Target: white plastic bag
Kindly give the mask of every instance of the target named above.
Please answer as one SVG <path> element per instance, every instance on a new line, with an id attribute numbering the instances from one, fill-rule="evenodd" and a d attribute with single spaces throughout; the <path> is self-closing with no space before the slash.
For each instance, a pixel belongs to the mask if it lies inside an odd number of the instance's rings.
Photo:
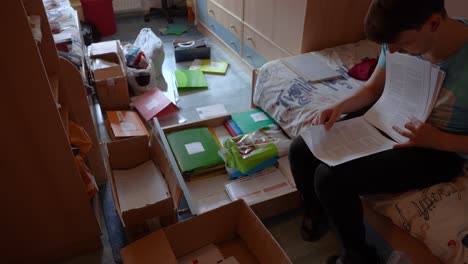
<path id="1" fill-rule="evenodd" d="M 160 88 L 156 83 L 155 76 L 153 70 L 153 64 L 150 58 L 148 64 L 147 68 L 143 69 L 139 69 L 135 68 L 127 67 L 127 76 L 128 82 L 132 90 L 134 91 L 135 95 L 140 95 L 156 87 Z"/>
<path id="2" fill-rule="evenodd" d="M 167 90 L 167 84 L 163 76 L 162 71 L 162 67 L 164 60 L 164 49 L 163 44 L 160 38 L 158 38 L 150 28 L 143 28 L 140 32 L 134 43 L 135 46 L 140 47 L 148 59 L 152 61 L 152 70 L 156 86 L 161 90 Z"/>

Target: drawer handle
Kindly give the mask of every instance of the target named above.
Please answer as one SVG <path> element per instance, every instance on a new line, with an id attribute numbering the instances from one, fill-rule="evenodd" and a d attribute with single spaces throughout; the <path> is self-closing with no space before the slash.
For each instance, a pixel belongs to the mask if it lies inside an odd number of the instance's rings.
<path id="1" fill-rule="evenodd" d="M 236 45 L 237 44 L 233 41 L 230 41 L 231 46 L 232 45 Z"/>
<path id="2" fill-rule="evenodd" d="M 247 36 L 246 39 L 250 41 L 254 40 L 253 39 L 251 36 Z"/>
<path id="3" fill-rule="evenodd" d="M 212 9 L 209 10 L 210 13 L 214 13 L 214 10 Z"/>
<path id="4" fill-rule="evenodd" d="M 246 57 L 250 59 L 251 58 L 253 57 L 250 55 L 246 55 Z"/>
<path id="5" fill-rule="evenodd" d="M 230 28 L 235 29 L 235 25 L 231 24 L 230 27 Z"/>
<path id="6" fill-rule="evenodd" d="M 209 26 L 214 28 L 214 24 L 209 24 L 211 25 Z"/>

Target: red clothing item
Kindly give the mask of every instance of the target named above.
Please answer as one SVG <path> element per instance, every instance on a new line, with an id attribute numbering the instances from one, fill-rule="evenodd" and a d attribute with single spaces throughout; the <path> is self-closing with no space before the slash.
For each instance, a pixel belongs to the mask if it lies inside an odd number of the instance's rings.
<path id="1" fill-rule="evenodd" d="M 377 65 L 378 61 L 377 59 L 368 59 L 353 66 L 348 72 L 349 75 L 354 78 L 363 81 L 367 81 L 370 77 L 375 69 L 376 65 Z"/>

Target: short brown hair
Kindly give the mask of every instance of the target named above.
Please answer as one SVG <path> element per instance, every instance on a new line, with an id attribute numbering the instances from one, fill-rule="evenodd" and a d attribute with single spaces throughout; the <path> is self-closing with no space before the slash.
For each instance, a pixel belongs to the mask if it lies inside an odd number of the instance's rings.
<path id="1" fill-rule="evenodd" d="M 393 43 L 396 39 L 399 33 L 406 30 L 420 30 L 429 17 L 434 14 L 440 14 L 445 17 L 446 15 L 444 0 L 372 0 L 365 21 L 365 31 L 368 38 L 369 39 L 378 43 Z"/>

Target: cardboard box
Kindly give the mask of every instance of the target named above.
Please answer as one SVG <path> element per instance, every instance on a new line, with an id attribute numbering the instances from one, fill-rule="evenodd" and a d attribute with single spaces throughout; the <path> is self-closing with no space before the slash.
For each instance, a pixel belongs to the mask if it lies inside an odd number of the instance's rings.
<path id="1" fill-rule="evenodd" d="M 152 158 L 156 145 L 148 144 L 148 137 L 144 136 L 140 136 L 113 142 L 107 144 L 109 159 L 110 177 L 113 196 L 116 209 L 120 217 L 128 238 L 131 241 L 140 238 L 151 231 L 151 222 L 161 226 L 167 226 L 177 222 L 174 204 L 172 197 L 164 177 Z M 152 170 L 154 173 L 136 174 L 134 169 L 150 164 L 154 165 Z"/>
<path id="2" fill-rule="evenodd" d="M 219 248 L 225 259 L 232 256 L 240 263 L 291 263 L 286 254 L 250 208 L 241 199 L 226 205 L 157 231 L 129 245 L 121 250 L 122 259 L 124 264 L 166 263 L 177 263 L 177 259 L 209 244 L 213 244 Z"/>
<path id="3" fill-rule="evenodd" d="M 110 41 L 95 43 L 89 46 L 88 50 L 91 61 L 91 68 L 94 78 L 96 91 L 102 108 L 108 110 L 128 109 L 129 107 L 130 99 L 125 68 L 125 58 L 122 50 L 120 47 L 120 42 L 118 41 Z M 109 64 L 105 66 L 104 64 Z"/>

